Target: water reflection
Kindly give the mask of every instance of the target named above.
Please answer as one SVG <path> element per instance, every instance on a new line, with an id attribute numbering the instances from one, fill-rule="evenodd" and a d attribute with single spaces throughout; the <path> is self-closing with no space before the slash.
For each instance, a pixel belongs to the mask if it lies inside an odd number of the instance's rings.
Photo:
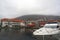
<path id="1" fill-rule="evenodd" d="M 42 36 L 40 36 L 36 38 L 36 37 L 32 35 L 28 35 L 24 33 L 20 33 L 18 30 L 18 32 L 14 32 L 10 31 L 8 32 L 0 32 L 0 40 L 42 40 Z M 53 39 L 52 38 L 52 37 L 49 39 L 49 37 L 45 36 L 45 40 L 49 40 L 48 39 L 50 40 L 57 40 L 57 39 L 53 37 Z"/>

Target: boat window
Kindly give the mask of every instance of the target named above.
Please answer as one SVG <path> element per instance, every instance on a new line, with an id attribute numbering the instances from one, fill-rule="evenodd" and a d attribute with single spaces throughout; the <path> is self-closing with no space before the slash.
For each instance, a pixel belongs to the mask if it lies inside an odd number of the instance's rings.
<path id="1" fill-rule="evenodd" d="M 59 26 L 56 27 L 59 28 Z"/>
<path id="2" fill-rule="evenodd" d="M 56 24 L 58 22 L 49 22 L 46 24 Z"/>

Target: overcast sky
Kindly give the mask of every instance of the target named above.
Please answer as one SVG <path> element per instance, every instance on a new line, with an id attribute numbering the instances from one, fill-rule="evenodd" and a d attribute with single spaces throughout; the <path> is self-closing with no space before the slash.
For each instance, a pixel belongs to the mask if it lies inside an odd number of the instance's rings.
<path id="1" fill-rule="evenodd" d="M 32 14 L 36 14 L 49 15 L 56 15 L 60 16 L 60 0 L 0 0 L 0 18 L 6 18 L 4 17 L 8 18 L 12 18 L 24 15 Z"/>

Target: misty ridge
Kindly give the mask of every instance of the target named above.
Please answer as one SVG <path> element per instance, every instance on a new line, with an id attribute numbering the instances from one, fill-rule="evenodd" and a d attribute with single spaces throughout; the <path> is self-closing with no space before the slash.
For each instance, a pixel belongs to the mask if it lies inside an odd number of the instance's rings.
<path id="1" fill-rule="evenodd" d="M 56 20 L 60 20 L 60 16 L 56 16 L 50 15 L 25 15 L 23 16 L 17 17 L 17 19 L 21 19 L 26 21 L 31 20 L 37 20 L 42 19 L 45 20 L 43 19 L 50 20 L 51 19 Z"/>

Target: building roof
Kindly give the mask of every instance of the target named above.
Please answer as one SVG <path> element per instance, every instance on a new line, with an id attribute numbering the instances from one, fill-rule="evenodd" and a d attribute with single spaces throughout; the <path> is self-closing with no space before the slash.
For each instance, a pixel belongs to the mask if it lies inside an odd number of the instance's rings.
<path id="1" fill-rule="evenodd" d="M 4 19 L 0 19 L 3 21 L 8 21 L 8 18 L 2 18 Z"/>
<path id="2" fill-rule="evenodd" d="M 4 18 L 0 20 L 5 21 L 16 22 L 24 22 L 24 20 L 16 19 L 12 19 Z"/>
<path id="3" fill-rule="evenodd" d="M 15 22 L 24 22 L 24 20 L 16 19 L 10 19 L 10 21 Z"/>

